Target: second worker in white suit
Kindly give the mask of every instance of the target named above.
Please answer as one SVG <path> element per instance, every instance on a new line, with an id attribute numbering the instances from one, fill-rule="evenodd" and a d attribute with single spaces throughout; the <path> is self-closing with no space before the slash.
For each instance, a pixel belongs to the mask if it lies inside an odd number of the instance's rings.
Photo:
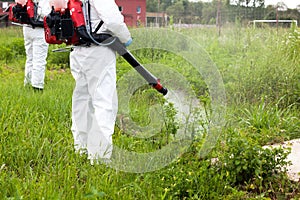
<path id="1" fill-rule="evenodd" d="M 45 40 L 44 29 L 43 27 L 35 27 L 33 28 L 29 26 L 24 26 L 23 28 L 24 44 L 26 53 L 25 74 L 24 85 L 30 84 L 34 89 L 40 90 L 44 90 L 44 83 L 46 67 L 46 60 L 48 53 L 48 44 Z M 35 20 L 40 23 L 43 23 L 43 18 L 50 13 L 51 9 L 50 7 L 49 0 L 34 0 L 37 6 L 37 15 Z"/>
<path id="2" fill-rule="evenodd" d="M 79 152 L 87 151 L 91 164 L 98 162 L 109 162 L 112 154 L 113 146 L 112 137 L 114 129 L 118 106 L 116 87 L 116 52 L 107 47 L 94 45 L 87 46 L 77 46 L 70 54 L 70 63 L 71 71 L 76 83 L 73 93 L 72 102 L 72 131 L 74 139 L 75 150 Z M 119 38 L 125 45 L 129 45 L 132 41 L 130 33 L 124 21 L 124 17 L 120 12 L 114 0 L 90 0 L 90 19 L 93 32 L 102 20 L 103 24 L 97 33 L 108 33 Z"/>

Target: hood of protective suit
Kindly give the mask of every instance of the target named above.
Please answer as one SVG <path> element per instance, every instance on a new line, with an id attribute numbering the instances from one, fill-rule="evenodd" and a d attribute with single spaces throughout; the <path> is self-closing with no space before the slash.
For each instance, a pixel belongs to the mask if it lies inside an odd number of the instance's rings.
<path id="1" fill-rule="evenodd" d="M 25 6 L 27 2 L 27 0 L 16 0 L 14 1 L 18 4 L 22 4 L 20 5 Z"/>
<path id="2" fill-rule="evenodd" d="M 67 7 L 68 0 L 50 0 L 49 2 L 51 7 L 53 6 L 56 11 L 65 10 Z"/>

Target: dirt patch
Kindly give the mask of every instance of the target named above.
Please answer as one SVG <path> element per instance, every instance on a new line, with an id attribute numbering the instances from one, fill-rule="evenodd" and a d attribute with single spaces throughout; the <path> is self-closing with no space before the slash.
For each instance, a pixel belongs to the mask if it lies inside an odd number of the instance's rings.
<path id="1" fill-rule="evenodd" d="M 287 171 L 290 180 L 296 181 L 300 181 L 300 139 L 295 139 L 293 140 L 287 141 L 281 144 L 275 144 L 270 146 L 273 147 L 279 147 L 286 148 L 290 147 L 291 149 L 291 151 L 287 158 L 288 161 L 291 161 L 292 164 L 286 168 L 289 170 Z M 269 145 L 268 147 L 270 147 Z"/>

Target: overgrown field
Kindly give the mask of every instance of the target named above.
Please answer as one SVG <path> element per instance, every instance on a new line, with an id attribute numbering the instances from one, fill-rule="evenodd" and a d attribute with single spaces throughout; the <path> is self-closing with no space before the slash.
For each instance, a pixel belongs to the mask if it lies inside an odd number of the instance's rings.
<path id="1" fill-rule="evenodd" d="M 23 85 L 25 55 L 21 27 L 13 27 L 0 30 L 0 159 L 0 199 L 166 199 L 300 199 L 300 183 L 289 180 L 285 172 L 289 164 L 285 160 L 290 150 L 282 149 L 263 149 L 264 145 L 277 143 L 291 139 L 300 138 L 300 29 L 259 29 L 236 27 L 223 28 L 221 34 L 215 28 L 176 29 L 175 31 L 192 39 L 205 50 L 217 67 L 222 77 L 226 94 L 226 107 L 225 124 L 218 131 L 218 140 L 209 153 L 204 156 L 199 156 L 207 131 L 210 115 L 196 125 L 202 128 L 203 133 L 192 138 L 192 142 L 188 149 L 170 164 L 158 170 L 142 173 L 125 172 L 99 164 L 91 166 L 86 157 L 75 154 L 73 150 L 73 140 L 71 130 L 71 100 L 74 81 L 71 76 L 68 61 L 68 53 L 55 53 L 50 50 L 64 46 L 50 46 L 48 59 L 45 90 L 38 93 Z M 176 109 L 170 105 L 166 108 L 165 126 L 156 134 L 148 138 L 135 138 L 120 126 L 115 126 L 114 143 L 127 150 L 139 152 L 153 152 L 175 140 L 179 124 L 175 120 Z M 190 65 L 174 54 L 163 51 L 145 49 L 132 52 L 144 63 L 158 63 L 169 66 L 186 78 L 192 86 L 194 92 L 207 113 L 211 113 L 210 106 L 211 99 L 205 83 L 193 70 Z M 151 113 L 148 109 L 163 98 L 154 91 L 146 87 L 137 91 L 130 101 L 131 117 L 140 124 L 147 124 Z M 117 66 L 119 79 L 132 68 L 119 56 Z"/>

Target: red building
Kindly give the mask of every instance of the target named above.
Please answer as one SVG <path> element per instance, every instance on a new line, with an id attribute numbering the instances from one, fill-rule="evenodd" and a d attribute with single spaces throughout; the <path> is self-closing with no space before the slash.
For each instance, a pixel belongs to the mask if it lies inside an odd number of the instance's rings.
<path id="1" fill-rule="evenodd" d="M 119 10 L 120 10 L 124 17 L 125 23 L 128 24 L 126 25 L 131 27 L 144 26 L 146 23 L 146 0 L 115 0 L 117 5 L 119 6 Z"/>
<path id="2" fill-rule="evenodd" d="M 5 12 L 5 10 L 8 6 L 9 5 L 8 2 L 4 2 L 0 1 L 0 27 L 6 26 L 6 28 L 9 24 L 8 18 L 8 14 L 9 13 Z"/>

